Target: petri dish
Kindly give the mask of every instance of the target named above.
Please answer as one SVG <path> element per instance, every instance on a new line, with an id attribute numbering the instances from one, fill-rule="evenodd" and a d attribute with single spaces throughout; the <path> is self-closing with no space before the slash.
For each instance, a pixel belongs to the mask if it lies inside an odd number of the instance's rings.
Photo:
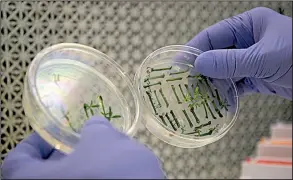
<path id="1" fill-rule="evenodd" d="M 184 148 L 194 148 L 201 147 L 216 141 L 223 137 L 233 125 L 237 119 L 239 108 L 239 102 L 237 90 L 235 85 L 231 79 L 212 79 L 204 76 L 195 71 L 194 63 L 201 51 L 191 47 L 179 45 L 171 45 L 159 49 L 150 54 L 143 62 L 139 68 L 135 76 L 135 84 L 143 111 L 143 122 L 148 130 L 160 139 L 171 145 Z"/>
<path id="2" fill-rule="evenodd" d="M 129 77 L 116 62 L 101 52 L 93 48 L 78 44 L 72 43 L 61 43 L 47 48 L 38 53 L 30 65 L 26 74 L 25 78 L 23 100 L 23 107 L 32 127 L 36 131 L 49 143 L 57 149 L 65 153 L 69 153 L 73 150 L 75 145 L 79 142 L 81 129 L 88 118 L 94 115 L 98 115 L 106 117 L 116 129 L 130 136 L 135 134 L 137 123 L 140 118 L 140 112 L 139 99 L 131 82 Z"/>

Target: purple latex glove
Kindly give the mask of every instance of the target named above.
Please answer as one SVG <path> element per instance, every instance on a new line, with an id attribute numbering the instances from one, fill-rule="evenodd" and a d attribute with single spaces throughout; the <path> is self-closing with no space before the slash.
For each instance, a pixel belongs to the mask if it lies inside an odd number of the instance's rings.
<path id="1" fill-rule="evenodd" d="M 86 124 L 82 130 L 81 135 L 81 139 L 75 150 L 71 154 L 67 155 L 55 150 L 42 139 L 38 134 L 34 133 L 29 137 L 18 144 L 16 148 L 12 150 L 5 159 L 2 168 L 3 178 L 8 179 L 20 179 L 27 178 L 31 179 L 36 178 L 40 179 L 49 178 L 80 178 L 104 178 L 119 179 L 117 178 L 135 179 L 148 178 L 163 179 L 164 175 L 159 162 L 155 155 L 144 146 L 131 139 L 127 136 L 115 130 L 105 118 L 92 117 Z"/>
<path id="2" fill-rule="evenodd" d="M 194 64 L 196 71 L 206 76 L 219 79 L 232 78 L 238 89 L 240 95 L 254 93 L 271 94 L 275 94 L 288 99 L 292 100 L 292 18 L 280 14 L 270 9 L 259 7 L 222 21 L 204 30 L 187 43 L 187 45 L 197 48 L 205 52 L 198 56 Z M 236 49 L 224 49 L 235 45 Z"/>

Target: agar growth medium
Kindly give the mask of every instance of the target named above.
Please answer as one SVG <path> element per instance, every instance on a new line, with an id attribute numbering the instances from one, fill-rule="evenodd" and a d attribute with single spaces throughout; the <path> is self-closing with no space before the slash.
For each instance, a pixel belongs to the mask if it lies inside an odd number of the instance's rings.
<path id="1" fill-rule="evenodd" d="M 229 106 L 227 99 L 211 81 L 206 77 L 199 74 L 192 74 L 192 70 L 193 66 L 189 64 L 175 63 L 172 64 L 168 63 L 158 63 L 146 68 L 142 75 L 143 91 L 144 93 L 143 98 L 148 107 L 157 118 L 160 123 L 171 131 L 178 133 L 182 135 L 198 137 L 208 137 L 218 132 L 225 125 L 225 119 L 230 115 L 228 111 Z"/>

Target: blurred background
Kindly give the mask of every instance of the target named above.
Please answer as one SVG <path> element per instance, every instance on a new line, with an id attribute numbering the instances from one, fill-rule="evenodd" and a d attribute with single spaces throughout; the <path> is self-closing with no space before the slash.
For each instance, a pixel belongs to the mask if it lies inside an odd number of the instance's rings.
<path id="1" fill-rule="evenodd" d="M 62 1 L 18 2 L 10 1 L 1 2 L 1 51 L 0 55 L 1 63 L 1 162 L 12 148 L 32 131 L 26 119 L 22 105 L 23 80 L 28 66 L 36 54 L 44 48 L 60 42 L 75 42 L 93 47 L 105 53 L 114 59 L 133 77 L 136 69 L 147 55 L 160 47 L 173 44 L 184 44 L 203 29 L 221 20 L 238 14 L 255 7 L 262 6 L 270 8 L 292 17 L 292 2 L 253 1 L 242 2 L 182 1 L 178 2 L 164 1 L 145 1 L 76 1 L 72 2 Z M 241 162 L 247 157 L 253 155 L 258 141 L 264 136 L 270 136 L 270 124 L 277 122 L 292 122 L 292 102 L 275 96 L 253 95 L 241 99 L 239 119 L 226 136 L 217 142 L 198 149 L 184 149 L 173 147 L 159 140 L 142 127 L 135 138 L 150 147 L 160 158 L 168 178 L 239 178 L 241 171 Z"/>

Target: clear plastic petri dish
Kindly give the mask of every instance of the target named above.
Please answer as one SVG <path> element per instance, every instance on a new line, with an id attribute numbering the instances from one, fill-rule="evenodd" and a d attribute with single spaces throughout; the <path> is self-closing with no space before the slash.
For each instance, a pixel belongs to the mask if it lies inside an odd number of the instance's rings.
<path id="1" fill-rule="evenodd" d="M 83 45 L 71 43 L 62 43 L 47 48 L 38 53 L 30 65 L 26 74 L 24 86 L 23 103 L 23 107 L 32 127 L 36 131 L 49 143 L 57 149 L 65 153 L 70 153 L 78 142 L 80 138 L 80 131 L 87 119 L 94 115 L 104 116 L 111 122 L 114 127 L 130 136 L 135 134 L 137 123 L 140 118 L 140 112 L 139 99 L 135 90 L 128 76 L 116 62 L 101 52 L 89 47 Z"/>
<path id="2" fill-rule="evenodd" d="M 239 102 L 236 86 L 231 79 L 212 79 L 204 76 L 195 71 L 194 63 L 201 51 L 192 47 L 177 45 L 172 45 L 161 48 L 150 54 L 143 62 L 136 73 L 135 80 L 135 86 L 137 89 L 143 111 L 143 122 L 148 130 L 160 139 L 171 145 L 184 148 L 196 148 L 209 144 L 218 140 L 226 134 L 236 121 L 239 109 Z"/>

